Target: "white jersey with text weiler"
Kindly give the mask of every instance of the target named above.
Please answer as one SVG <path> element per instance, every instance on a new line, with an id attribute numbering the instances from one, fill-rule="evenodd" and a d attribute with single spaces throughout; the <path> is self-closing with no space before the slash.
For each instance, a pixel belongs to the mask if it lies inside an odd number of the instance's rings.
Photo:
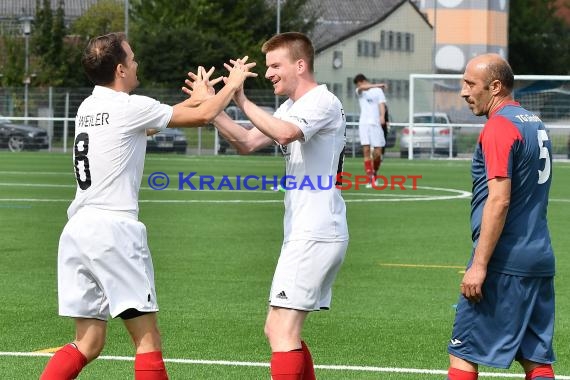
<path id="1" fill-rule="evenodd" d="M 138 197 L 144 166 L 146 147 L 146 128 L 167 128 L 173 112 L 172 107 L 145 96 L 132 95 L 96 85 L 91 96 L 85 99 L 79 107 L 75 121 L 74 160 L 74 167 L 77 183 L 75 199 L 68 208 L 68 217 L 71 218 L 80 208 L 88 206 L 103 210 L 126 212 L 138 218 Z"/>

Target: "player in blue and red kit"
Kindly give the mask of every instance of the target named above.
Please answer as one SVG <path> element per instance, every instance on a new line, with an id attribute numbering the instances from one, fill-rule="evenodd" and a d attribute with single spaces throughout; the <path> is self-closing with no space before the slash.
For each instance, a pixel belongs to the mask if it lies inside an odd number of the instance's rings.
<path id="1" fill-rule="evenodd" d="M 466 67 L 461 93 L 475 116 L 487 116 L 488 120 L 481 132 L 472 162 L 473 192 L 471 218 L 473 246 L 472 256 L 460 286 L 461 293 L 448 351 L 451 357 L 447 380 L 474 380 L 478 378 L 478 365 L 507 368 L 516 360 L 523 366 L 527 380 L 554 380 L 553 364 L 555 357 L 552 346 L 554 323 L 554 284 L 555 262 L 546 218 L 549 192 L 552 178 L 551 142 L 540 118 L 523 108 L 513 100 L 512 92 L 514 76 L 509 64 L 498 54 L 486 54 L 473 58 Z"/>

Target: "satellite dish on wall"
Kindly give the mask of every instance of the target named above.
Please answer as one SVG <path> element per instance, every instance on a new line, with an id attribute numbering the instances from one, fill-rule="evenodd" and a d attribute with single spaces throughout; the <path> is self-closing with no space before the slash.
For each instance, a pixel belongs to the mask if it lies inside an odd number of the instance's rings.
<path id="1" fill-rule="evenodd" d="M 342 52 L 340 51 L 335 51 L 333 54 L 333 56 L 332 65 L 334 69 L 338 69 L 342 67 L 343 63 Z"/>
<path id="2" fill-rule="evenodd" d="M 342 67 L 342 59 L 340 58 L 336 58 L 334 59 L 333 60 L 333 67 L 337 69 Z"/>
<path id="3" fill-rule="evenodd" d="M 462 50 L 458 46 L 452 45 L 446 45 L 438 49 L 435 58 L 435 64 L 438 69 L 448 70 L 460 72 L 464 69 L 466 60 L 465 55 Z"/>

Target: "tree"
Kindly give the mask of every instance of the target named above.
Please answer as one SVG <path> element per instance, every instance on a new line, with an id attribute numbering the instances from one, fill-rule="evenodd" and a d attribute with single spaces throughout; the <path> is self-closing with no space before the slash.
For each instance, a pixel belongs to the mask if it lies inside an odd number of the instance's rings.
<path id="1" fill-rule="evenodd" d="M 526 1 L 510 1 L 509 18 L 509 61 L 516 74 L 564 75 L 570 73 L 570 25 L 556 15 L 556 0 L 530 0 Z M 568 1 L 563 6 L 568 6 Z"/>
<path id="2" fill-rule="evenodd" d="M 81 36 L 86 40 L 92 37 L 122 30 L 124 29 L 124 3 L 116 0 L 101 0 L 94 4 L 81 16 L 71 25 L 70 33 Z"/>
<path id="3" fill-rule="evenodd" d="M 230 59 L 247 55 L 258 64 L 256 71 L 260 74 L 257 80 L 247 81 L 245 86 L 254 87 L 268 87 L 267 81 L 263 77 L 264 57 L 260 51 L 261 44 L 275 33 L 276 8 L 264 0 L 197 0 L 190 2 L 183 0 L 157 0 L 151 1 L 133 0 L 131 12 L 132 28 L 131 40 L 136 53 L 142 79 L 153 85 L 180 86 L 188 71 L 195 71 L 198 65 L 207 67 L 216 66 L 216 75 L 222 75 L 226 72 L 222 64 Z M 282 8 L 282 30 L 293 30 L 308 32 L 314 24 L 316 17 L 303 13 L 303 6 L 308 0 L 288 0 Z"/>
<path id="4" fill-rule="evenodd" d="M 261 44 L 275 33 L 276 15 L 276 2 L 267 0 L 131 0 L 130 18 L 131 24 L 130 41 L 134 48 L 139 66 L 139 72 L 144 85 L 176 87 L 181 86 L 188 71 L 196 71 L 198 65 L 217 68 L 216 76 L 226 74 L 223 64 L 230 59 L 247 55 L 258 64 L 256 71 L 260 74 L 257 79 L 246 81 L 246 87 L 266 87 L 270 85 L 264 78 L 264 57 L 260 50 Z M 30 71 L 37 74 L 33 86 L 90 86 L 81 68 L 81 55 L 90 37 L 124 29 L 124 2 L 116 0 L 100 0 L 92 6 L 67 29 L 64 20 L 64 0 L 58 0 L 57 10 L 51 10 L 51 0 L 36 0 L 36 12 L 31 40 Z M 314 25 L 317 16 L 304 12 L 304 6 L 309 0 L 283 0 L 281 8 L 281 31 L 294 30 L 308 33 Z M 23 55 L 14 55 L 15 59 L 9 59 L 7 54 L 0 58 L 4 73 L 3 85 L 20 85 L 23 77 L 23 65 L 17 65 Z M 15 49 L 19 48 L 20 39 L 14 39 L 12 45 L 7 41 L 7 53 L 19 54 Z"/>
<path id="5" fill-rule="evenodd" d="M 51 44 L 47 56 L 42 60 L 50 69 L 47 71 L 51 71 L 56 79 L 50 84 L 55 86 L 64 85 L 66 84 L 65 67 L 62 63 L 65 59 L 64 52 L 65 52 L 64 45 L 64 40 L 67 34 L 67 29 L 65 25 L 64 2 L 63 0 L 59 0 L 58 7 L 54 18 L 53 19 Z"/>
<path id="6" fill-rule="evenodd" d="M 67 33 L 67 29 L 65 25 L 64 0 L 58 0 L 58 6 L 54 16 L 50 0 L 45 0 L 40 4 L 40 0 L 36 0 L 36 15 L 32 37 L 32 50 L 35 59 L 31 60 L 34 62 L 36 77 L 34 80 L 34 85 L 57 86 L 65 85 L 65 76 L 61 74 L 65 72 L 64 65 L 61 64 L 64 60 L 64 39 Z"/>
<path id="7" fill-rule="evenodd" d="M 1 83 L 3 87 L 17 87 L 22 86 L 22 82 L 24 77 L 24 45 L 21 38 L 16 38 L 5 34 L 2 38 L 3 53 L 0 57 L 0 68 L 3 75 L 1 79 Z"/>
<path id="8" fill-rule="evenodd" d="M 114 0 L 101 0 L 94 4 L 70 26 L 69 34 L 65 48 L 65 57 L 64 62 L 66 86 L 90 86 L 92 85 L 84 73 L 81 64 L 81 57 L 84 49 L 87 44 L 89 39 L 95 36 L 106 34 L 111 32 L 123 30 L 124 26 L 124 5 Z"/>
<path id="9" fill-rule="evenodd" d="M 39 57 L 42 57 L 47 54 L 50 49 L 51 43 L 51 34 L 53 21 L 53 17 L 51 9 L 51 4 L 50 0 L 43 0 L 43 3 L 38 0 L 36 0 L 36 14 L 32 36 L 32 50 L 35 55 Z"/>

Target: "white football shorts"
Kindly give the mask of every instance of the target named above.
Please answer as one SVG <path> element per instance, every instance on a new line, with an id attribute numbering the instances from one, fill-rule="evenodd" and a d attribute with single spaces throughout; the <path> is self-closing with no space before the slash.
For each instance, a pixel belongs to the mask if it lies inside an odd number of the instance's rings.
<path id="1" fill-rule="evenodd" d="M 337 274 L 344 259 L 349 241 L 335 242 L 330 242 L 303 240 L 294 240 L 283 244 L 281 252 L 276 268 L 271 288 L 269 301 L 271 306 L 307 311 L 315 311 L 330 308 L 332 296 L 332 286 Z"/>
<path id="2" fill-rule="evenodd" d="M 384 147 L 386 144 L 386 142 L 383 130 L 380 125 L 372 124 L 364 124 L 359 126 L 360 145 L 368 145 L 372 147 Z"/>
<path id="3" fill-rule="evenodd" d="M 58 253 L 58 286 L 59 314 L 63 316 L 90 318 L 105 320 L 116 317 L 125 310 L 133 308 L 142 312 L 158 312 L 154 279 L 154 272 L 150 253 L 147 243 L 146 227 L 134 217 L 123 213 L 90 209 L 79 210 L 67 223 L 60 237 Z"/>

